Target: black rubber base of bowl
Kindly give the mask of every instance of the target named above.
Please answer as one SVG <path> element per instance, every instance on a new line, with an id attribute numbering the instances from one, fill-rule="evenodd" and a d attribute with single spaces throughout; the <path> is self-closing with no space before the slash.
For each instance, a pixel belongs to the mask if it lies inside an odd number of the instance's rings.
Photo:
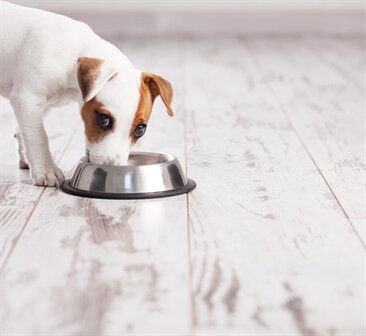
<path id="1" fill-rule="evenodd" d="M 119 193 L 97 192 L 92 192 L 78 189 L 74 188 L 70 185 L 71 180 L 64 181 L 60 188 L 63 192 L 76 196 L 91 198 L 112 199 L 146 199 L 167 197 L 179 195 L 189 192 L 196 188 L 196 184 L 193 180 L 189 179 L 187 185 L 181 188 L 166 191 L 158 192 L 131 193 Z"/>

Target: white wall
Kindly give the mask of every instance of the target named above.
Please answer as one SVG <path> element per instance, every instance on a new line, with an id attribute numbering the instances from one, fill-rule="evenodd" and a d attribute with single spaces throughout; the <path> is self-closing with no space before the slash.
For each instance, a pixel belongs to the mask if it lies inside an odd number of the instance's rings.
<path id="1" fill-rule="evenodd" d="M 365 0 L 257 0 L 194 0 L 127 0 L 32 0 L 10 0 L 8 1 L 29 6 L 53 10 L 69 11 L 70 10 L 95 10 L 108 12 L 129 11 L 155 11 L 162 12 L 167 11 L 192 12 L 241 11 L 281 11 L 285 10 L 308 11 L 323 11 L 362 10 L 365 6 Z"/>
<path id="2" fill-rule="evenodd" d="M 200 36 L 205 35 L 222 36 L 244 34 L 282 35 L 287 34 L 320 34 L 365 35 L 365 18 L 366 0 L 228 0 L 222 1 L 216 0 L 105 0 L 5 0 L 29 6 L 41 8 L 64 14 L 88 24 L 99 34 L 103 36 L 118 35 L 147 35 L 158 36 L 165 35 L 180 36 L 195 35 Z"/>

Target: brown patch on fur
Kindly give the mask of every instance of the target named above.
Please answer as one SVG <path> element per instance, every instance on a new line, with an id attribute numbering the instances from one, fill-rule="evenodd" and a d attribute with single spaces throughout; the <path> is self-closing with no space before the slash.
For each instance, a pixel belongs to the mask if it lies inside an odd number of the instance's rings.
<path id="1" fill-rule="evenodd" d="M 113 131 L 113 123 L 112 128 L 108 130 L 104 130 L 99 127 L 96 121 L 96 112 L 100 112 L 107 115 L 112 115 L 105 106 L 104 106 L 94 98 L 89 101 L 85 103 L 81 111 L 81 115 L 85 125 L 85 133 L 87 137 L 90 142 L 97 142 L 101 140 L 107 133 Z"/>
<path id="2" fill-rule="evenodd" d="M 160 95 L 162 100 L 166 107 L 169 115 L 173 117 L 173 111 L 170 105 L 171 105 L 173 97 L 173 92 L 171 84 L 168 81 L 161 77 L 153 74 L 144 72 L 141 77 L 140 94 L 140 98 L 133 122 L 130 131 L 130 135 L 132 144 L 136 143 L 138 139 L 134 138 L 133 134 L 139 124 L 143 123 L 147 124 L 151 114 L 154 101 L 156 97 Z"/>
<path id="3" fill-rule="evenodd" d="M 100 74 L 100 67 L 103 62 L 102 60 L 95 58 L 83 57 L 79 57 L 77 65 L 77 75 L 79 86 L 81 90 L 84 100 L 93 87 L 96 80 Z"/>
<path id="4" fill-rule="evenodd" d="M 171 106 L 173 98 L 173 90 L 170 82 L 159 76 L 148 72 L 142 72 L 142 78 L 143 82 L 147 84 L 151 93 L 152 97 L 152 101 L 154 101 L 156 97 L 160 95 L 161 98 L 167 109 L 168 114 L 173 117 L 174 113 Z"/>
<path id="5" fill-rule="evenodd" d="M 133 135 L 136 129 L 136 128 L 139 124 L 143 123 L 147 124 L 148 121 L 150 117 L 152 111 L 153 101 L 154 100 L 147 84 L 141 79 L 140 92 L 140 98 L 135 116 L 131 126 L 130 133 L 131 141 L 133 144 L 137 142 L 138 138 L 137 140 Z"/>

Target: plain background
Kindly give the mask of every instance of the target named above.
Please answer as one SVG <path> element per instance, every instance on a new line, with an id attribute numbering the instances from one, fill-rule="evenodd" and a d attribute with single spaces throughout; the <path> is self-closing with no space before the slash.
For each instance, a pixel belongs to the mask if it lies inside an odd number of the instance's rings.
<path id="1" fill-rule="evenodd" d="M 207 0 L 202 0 L 196 1 L 190 0 L 186 1 L 174 0 L 139 0 L 135 1 L 115 0 L 80 0 L 76 1 L 70 0 L 31 0 L 27 1 L 21 0 L 11 1 L 23 5 L 48 9 L 61 10 L 83 9 L 108 11 L 112 12 L 119 11 L 206 11 L 238 11 L 242 11 L 301 10 L 306 11 L 321 10 L 319 11 L 330 10 L 362 10 L 365 6 L 365 2 L 361 0 L 291 0 L 269 0 L 265 1 L 245 0 L 231 0 L 227 1 Z"/>

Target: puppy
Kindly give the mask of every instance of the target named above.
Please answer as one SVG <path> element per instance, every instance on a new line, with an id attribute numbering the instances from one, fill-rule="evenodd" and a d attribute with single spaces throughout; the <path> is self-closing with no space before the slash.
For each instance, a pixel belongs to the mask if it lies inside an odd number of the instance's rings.
<path id="1" fill-rule="evenodd" d="M 3 22 L 0 32 L 0 95 L 9 99 L 14 110 L 18 125 L 16 135 L 19 145 L 20 160 L 19 166 L 26 169 L 29 165 L 31 178 L 35 185 L 50 186 L 58 186 L 64 179 L 63 174 L 52 159 L 43 122 L 44 113 L 53 107 L 64 105 L 74 101 L 78 101 L 85 130 L 86 151 L 91 162 L 101 164 L 123 165 L 127 163 L 131 145 L 144 135 L 155 98 L 159 95 L 166 106 L 169 116 L 174 115 L 171 106 L 173 95 L 172 85 L 163 78 L 154 74 L 137 70 L 120 50 L 94 33 L 90 27 L 85 24 L 60 15 L 36 9 L 28 8 L 0 1 L 0 10 Z"/>

